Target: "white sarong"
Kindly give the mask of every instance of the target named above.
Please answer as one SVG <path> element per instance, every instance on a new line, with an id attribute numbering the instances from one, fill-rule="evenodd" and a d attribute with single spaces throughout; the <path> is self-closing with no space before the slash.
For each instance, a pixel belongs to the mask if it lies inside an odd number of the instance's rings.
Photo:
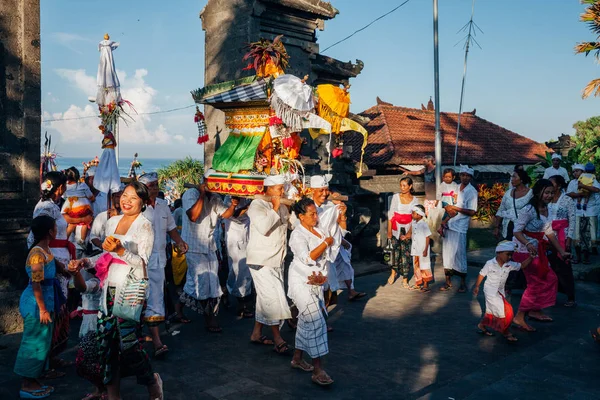
<path id="1" fill-rule="evenodd" d="M 350 261 L 351 253 L 351 249 L 346 249 L 342 247 L 335 261 L 335 268 L 337 275 L 337 280 L 339 284 L 339 289 L 346 289 L 346 281 L 352 281 L 351 288 L 354 289 L 354 270 L 352 266 Z"/>
<path id="2" fill-rule="evenodd" d="M 284 320 L 291 318 L 291 314 L 284 290 L 283 273 L 282 268 L 275 268 L 264 266 L 249 265 L 250 272 L 253 280 L 256 292 L 256 308 L 255 313 L 256 321 L 264 325 L 272 326 L 281 325 Z"/>
<path id="3" fill-rule="evenodd" d="M 228 255 L 229 273 L 227 283 L 229 293 L 239 298 L 249 296 L 252 292 L 252 277 L 246 262 L 246 255 L 247 241 L 240 237 L 228 231 L 226 237 L 227 249 Z"/>
<path id="4" fill-rule="evenodd" d="M 323 290 L 321 286 L 317 286 L 304 284 L 296 284 L 290 294 L 294 303 L 299 310 L 298 321 L 295 339 L 295 348 L 306 352 L 312 359 L 317 358 L 328 354 L 327 324 L 324 315 L 324 311 Z"/>
<path id="5" fill-rule="evenodd" d="M 444 269 L 452 269 L 458 272 L 466 274 L 467 272 L 467 258 L 466 253 L 467 241 L 467 237 L 466 233 L 461 233 L 448 229 L 443 242 L 443 248 L 442 252 Z"/>
<path id="6" fill-rule="evenodd" d="M 186 278 L 186 282 L 184 286 L 184 293 L 196 300 L 204 300 L 212 298 L 220 298 L 222 294 L 221 286 L 219 282 L 218 273 L 219 263 L 216 255 L 213 251 L 206 254 L 191 252 L 187 252 L 186 259 L 188 268 Z"/>
<path id="7" fill-rule="evenodd" d="M 147 307 L 144 313 L 144 322 L 160 322 L 165 320 L 164 284 L 165 280 L 165 275 L 164 266 L 158 265 L 158 254 L 153 252 L 150 257 L 148 264 L 148 280 L 149 278 Z"/>

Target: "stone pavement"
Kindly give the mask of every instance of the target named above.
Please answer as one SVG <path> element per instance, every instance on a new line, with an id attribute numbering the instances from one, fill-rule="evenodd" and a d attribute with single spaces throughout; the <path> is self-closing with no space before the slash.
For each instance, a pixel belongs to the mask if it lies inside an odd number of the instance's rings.
<path id="1" fill-rule="evenodd" d="M 548 311 L 556 322 L 536 325 L 537 333 L 515 332 L 520 341 L 513 346 L 498 336 L 489 338 L 477 335 L 475 326 L 481 315 L 482 296 L 475 300 L 472 295 L 438 291 L 443 275 L 439 262 L 435 270 L 438 281 L 430 294 L 403 290 L 400 284 L 386 285 L 387 273 L 368 274 L 355 280 L 356 288 L 367 291 L 369 298 L 350 304 L 342 294 L 339 304 L 330 311 L 329 323 L 336 329 L 329 335 L 330 353 L 325 360 L 325 368 L 336 381 L 330 388 L 321 388 L 311 383 L 309 374 L 289 368 L 290 357 L 276 355 L 269 346 L 250 345 L 248 340 L 253 321 L 236 319 L 230 310 L 223 309 L 219 317 L 225 333 L 213 335 L 205 331 L 200 317 L 187 311 L 194 320 L 191 324 L 176 327 L 181 333 L 163 338 L 171 350 L 165 361 L 153 361 L 153 366 L 164 379 L 166 399 L 345 399 L 367 398 L 398 399 L 600 399 L 599 365 L 600 347 L 592 342 L 588 330 L 600 323 L 598 302 L 600 286 L 585 282 L 577 282 L 579 307 L 573 310 L 558 306 Z M 11 372 L 21 335 L 15 334 L 0 337 L 0 399 L 15 399 L 20 380 Z M 80 399 L 90 386 L 77 376 L 71 366 L 66 378 L 52 382 L 57 388 L 51 399 Z M 135 385 L 135 378 L 126 378 L 122 385 L 123 399 L 146 399 L 145 388 Z M 65 358 L 74 360 L 76 341 L 75 336 Z M 285 338 L 293 345 L 293 333 L 285 326 L 282 331 Z M 475 279 L 478 268 L 469 268 L 470 284 Z M 512 296 L 513 307 L 518 305 L 519 296 Z M 559 295 L 559 303 L 565 299 Z"/>

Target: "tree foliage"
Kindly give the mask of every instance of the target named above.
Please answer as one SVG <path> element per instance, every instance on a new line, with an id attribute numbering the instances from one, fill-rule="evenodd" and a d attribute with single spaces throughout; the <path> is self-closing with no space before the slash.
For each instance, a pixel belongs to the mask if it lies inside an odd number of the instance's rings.
<path id="1" fill-rule="evenodd" d="M 580 21 L 586 23 L 590 29 L 596 36 L 596 41 L 584 42 L 578 43 L 575 47 L 576 54 L 585 54 L 587 57 L 590 53 L 594 53 L 596 60 L 600 61 L 600 0 L 581 0 L 581 4 L 588 4 L 587 8 L 580 16 Z M 588 97 L 593 93 L 596 96 L 600 96 L 600 79 L 594 79 L 583 89 L 582 96 L 584 99 Z"/>
<path id="2" fill-rule="evenodd" d="M 597 169 L 600 167 L 600 116 L 595 116 L 583 121 L 578 121 L 573 126 L 576 132 L 574 138 L 576 145 L 574 152 L 578 162 L 583 163 L 591 162 L 595 164 Z"/>
<path id="3" fill-rule="evenodd" d="M 204 171 L 204 167 L 202 161 L 194 159 L 189 156 L 183 159 L 177 160 L 166 166 L 158 169 L 159 183 L 161 189 L 166 192 L 170 192 L 172 199 L 180 198 L 185 190 L 184 185 L 186 183 L 199 184 L 202 182 Z"/>

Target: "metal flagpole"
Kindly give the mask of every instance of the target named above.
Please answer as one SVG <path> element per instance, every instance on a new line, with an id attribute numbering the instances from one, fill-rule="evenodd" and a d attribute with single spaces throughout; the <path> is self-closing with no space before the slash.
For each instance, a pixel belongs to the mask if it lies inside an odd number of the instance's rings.
<path id="1" fill-rule="evenodd" d="M 439 188 L 441 183 L 442 159 L 442 146 L 440 128 L 440 109 L 439 86 L 439 61 L 438 38 L 438 0 L 433 0 L 433 22 L 434 44 L 434 97 L 435 119 L 435 156 L 436 166 L 435 170 L 436 188 Z"/>

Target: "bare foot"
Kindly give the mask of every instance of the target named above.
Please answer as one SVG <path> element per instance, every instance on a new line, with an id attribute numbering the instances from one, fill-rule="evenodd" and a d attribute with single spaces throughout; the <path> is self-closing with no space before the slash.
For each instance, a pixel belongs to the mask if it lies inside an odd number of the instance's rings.
<path id="1" fill-rule="evenodd" d="M 395 270 L 392 270 L 390 276 L 387 281 L 389 285 L 391 285 L 395 282 L 396 276 L 397 274 Z"/>

